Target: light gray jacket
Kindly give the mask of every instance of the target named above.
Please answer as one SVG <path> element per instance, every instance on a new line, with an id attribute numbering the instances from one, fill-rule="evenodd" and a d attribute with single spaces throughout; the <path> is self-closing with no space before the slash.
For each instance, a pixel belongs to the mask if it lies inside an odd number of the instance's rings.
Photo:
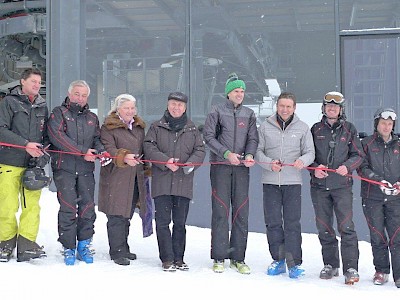
<path id="1" fill-rule="evenodd" d="M 264 120 L 259 129 L 259 142 L 256 154 L 256 160 L 263 169 L 261 181 L 264 184 L 283 185 L 302 184 L 301 170 L 298 170 L 291 166 L 284 166 L 280 172 L 273 172 L 271 168 L 273 160 L 279 160 L 285 164 L 292 164 L 298 159 L 303 160 L 304 166 L 308 166 L 314 161 L 315 153 L 313 138 L 308 125 L 304 122 L 300 120 L 296 114 L 291 122 L 283 132 L 278 123 L 276 113 Z"/>

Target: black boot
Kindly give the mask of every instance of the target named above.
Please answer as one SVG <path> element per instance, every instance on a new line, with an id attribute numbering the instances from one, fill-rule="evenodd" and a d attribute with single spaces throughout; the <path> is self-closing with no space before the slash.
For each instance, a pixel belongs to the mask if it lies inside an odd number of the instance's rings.
<path id="1" fill-rule="evenodd" d="M 12 239 L 5 241 L 1 241 L 0 244 L 0 262 L 7 262 L 11 259 L 12 255 L 13 252 L 16 246 L 17 238 L 15 235 Z"/>
<path id="2" fill-rule="evenodd" d="M 19 234 L 17 241 L 17 261 L 19 262 L 28 261 L 32 259 L 40 258 L 45 257 L 47 256 L 44 250 L 43 251 L 43 246 L 39 246 L 36 242 L 32 241 L 31 241 L 20 235 Z"/>
<path id="3" fill-rule="evenodd" d="M 130 221 L 128 218 L 125 222 L 125 238 L 126 252 L 125 257 L 129 259 L 130 260 L 136 260 L 137 258 L 136 254 L 131 252 L 130 251 L 130 247 L 128 243 L 129 230 L 130 226 Z"/>
<path id="4" fill-rule="evenodd" d="M 129 259 L 124 257 L 120 257 L 120 258 L 113 259 L 113 260 L 116 264 L 125 266 L 130 265 L 130 261 Z"/>
<path id="5" fill-rule="evenodd" d="M 112 260 L 114 260 L 123 257 L 127 258 L 126 255 L 128 250 L 127 248 L 125 228 L 126 224 L 126 219 L 121 216 L 108 215 L 107 229 L 109 245 L 109 253 Z"/>

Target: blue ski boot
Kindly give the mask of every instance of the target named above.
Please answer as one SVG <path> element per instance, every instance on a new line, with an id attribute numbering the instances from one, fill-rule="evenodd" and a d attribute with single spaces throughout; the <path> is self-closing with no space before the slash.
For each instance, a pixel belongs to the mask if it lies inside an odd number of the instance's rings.
<path id="1" fill-rule="evenodd" d="M 86 240 L 80 241 L 78 241 L 77 250 L 77 259 L 85 262 L 88 263 L 88 264 L 93 263 L 93 256 L 95 252 L 95 251 L 92 247 L 92 240 L 91 238 Z"/>
<path id="2" fill-rule="evenodd" d="M 279 261 L 275 260 L 268 266 L 267 273 L 268 275 L 275 276 L 284 273 L 286 273 L 286 267 L 285 260 L 281 260 Z"/>
<path id="3" fill-rule="evenodd" d="M 296 265 L 290 268 L 289 269 L 289 277 L 293 279 L 296 279 L 301 277 L 305 275 L 305 270 L 300 266 L 302 265 Z"/>
<path id="4" fill-rule="evenodd" d="M 67 265 L 74 265 L 75 263 L 75 249 L 69 249 L 64 247 L 62 254 L 63 254 L 64 258 L 64 263 Z"/>

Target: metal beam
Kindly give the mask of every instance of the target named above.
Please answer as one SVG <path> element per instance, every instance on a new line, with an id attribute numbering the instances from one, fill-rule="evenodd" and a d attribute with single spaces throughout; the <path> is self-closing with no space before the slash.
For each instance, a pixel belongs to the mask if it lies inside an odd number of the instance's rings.
<path id="1" fill-rule="evenodd" d="M 45 33 L 46 29 L 45 25 L 46 15 L 44 14 L 37 14 L 33 14 L 19 15 L 15 17 L 11 17 L 3 19 L 0 19 L 0 38 L 11 35 L 27 33 Z"/>
<path id="2" fill-rule="evenodd" d="M 246 46 L 244 46 L 237 34 L 233 31 L 230 31 L 227 36 L 226 42 L 230 49 L 234 54 L 239 61 L 245 68 L 256 84 L 259 89 L 264 95 L 268 95 L 267 87 L 264 80 L 268 77 L 266 73 L 265 75 L 259 63 L 251 53 Z"/>
<path id="3" fill-rule="evenodd" d="M 47 40 L 46 51 L 47 54 L 46 63 L 47 74 L 46 79 L 48 89 L 47 98 L 48 105 L 51 109 L 56 106 L 61 104 L 66 95 L 69 84 L 73 81 L 79 79 L 85 79 L 86 75 L 86 43 L 84 14 L 86 1 L 75 0 L 63 1 L 55 1 L 47 0 L 48 29 L 46 35 Z"/>
<path id="4" fill-rule="evenodd" d="M 46 1 L 44 0 L 33 0 L 27 1 L 26 0 L 22 1 L 5 3 L 0 4 L 1 9 L 0 11 L 0 15 L 2 16 L 17 12 L 28 12 L 32 10 L 42 9 L 45 10 L 46 5 Z"/>

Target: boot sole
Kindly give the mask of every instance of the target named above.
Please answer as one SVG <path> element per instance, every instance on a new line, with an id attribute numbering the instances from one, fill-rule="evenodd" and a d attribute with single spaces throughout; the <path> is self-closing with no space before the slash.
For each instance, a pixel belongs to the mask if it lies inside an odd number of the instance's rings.
<path id="1" fill-rule="evenodd" d="M 126 255 L 126 258 L 130 260 L 136 260 L 137 258 L 136 254 L 132 253 L 130 253 Z"/>
<path id="2" fill-rule="evenodd" d="M 345 279 L 345 284 L 348 285 L 354 285 L 354 283 L 359 282 L 359 278 L 348 278 L 350 279 Z"/>
<path id="3" fill-rule="evenodd" d="M 277 271 L 271 271 L 267 270 L 267 275 L 271 276 L 275 276 L 283 274 L 287 273 L 286 272 L 286 270 L 275 272 Z"/>
<path id="4" fill-rule="evenodd" d="M 23 257 L 19 256 L 17 256 L 17 262 L 24 262 L 32 260 L 30 259 L 35 259 L 47 257 L 47 255 L 45 254 L 37 255 L 29 254 L 25 254 Z"/>
<path id="5" fill-rule="evenodd" d="M 115 259 L 113 260 L 115 264 L 123 266 L 127 266 L 130 265 L 130 260 L 126 258 L 124 261 L 124 259 L 120 260 L 122 259 Z"/>
<path id="6" fill-rule="evenodd" d="M 13 256 L 14 249 L 12 250 L 7 249 L 6 251 L 4 250 L 2 250 L 0 257 L 0 262 L 6 262 L 10 261 Z"/>
<path id="7" fill-rule="evenodd" d="M 93 256 L 88 259 L 86 259 L 82 256 L 79 253 L 79 251 L 76 255 L 76 259 L 79 259 L 77 260 L 82 261 L 88 264 L 92 264 L 94 261 Z"/>
<path id="8" fill-rule="evenodd" d="M 0 262 L 6 262 L 10 261 L 11 257 L 6 257 L 8 258 L 0 258 Z"/>
<path id="9" fill-rule="evenodd" d="M 226 270 L 225 269 L 224 265 L 218 266 L 220 265 L 216 265 L 215 267 L 214 265 L 212 269 L 214 273 L 222 273 Z"/>
<path id="10" fill-rule="evenodd" d="M 76 258 L 80 261 L 82 261 L 88 264 L 91 264 L 95 261 L 93 260 L 86 260 L 81 257 L 76 256 L 78 257 Z"/>
<path id="11" fill-rule="evenodd" d="M 239 267 L 239 268 L 234 265 L 230 265 L 230 268 L 241 274 L 247 275 L 251 273 L 251 271 L 249 270 L 244 269 L 246 270 L 244 270 Z"/>
<path id="12" fill-rule="evenodd" d="M 340 275 L 337 273 L 335 274 L 334 274 L 331 276 L 320 276 L 320 279 L 327 280 L 329 280 L 333 278 L 333 277 L 337 277 Z"/>
<path id="13" fill-rule="evenodd" d="M 376 285 L 383 285 L 387 283 L 389 281 L 373 281 L 373 284 Z"/>

